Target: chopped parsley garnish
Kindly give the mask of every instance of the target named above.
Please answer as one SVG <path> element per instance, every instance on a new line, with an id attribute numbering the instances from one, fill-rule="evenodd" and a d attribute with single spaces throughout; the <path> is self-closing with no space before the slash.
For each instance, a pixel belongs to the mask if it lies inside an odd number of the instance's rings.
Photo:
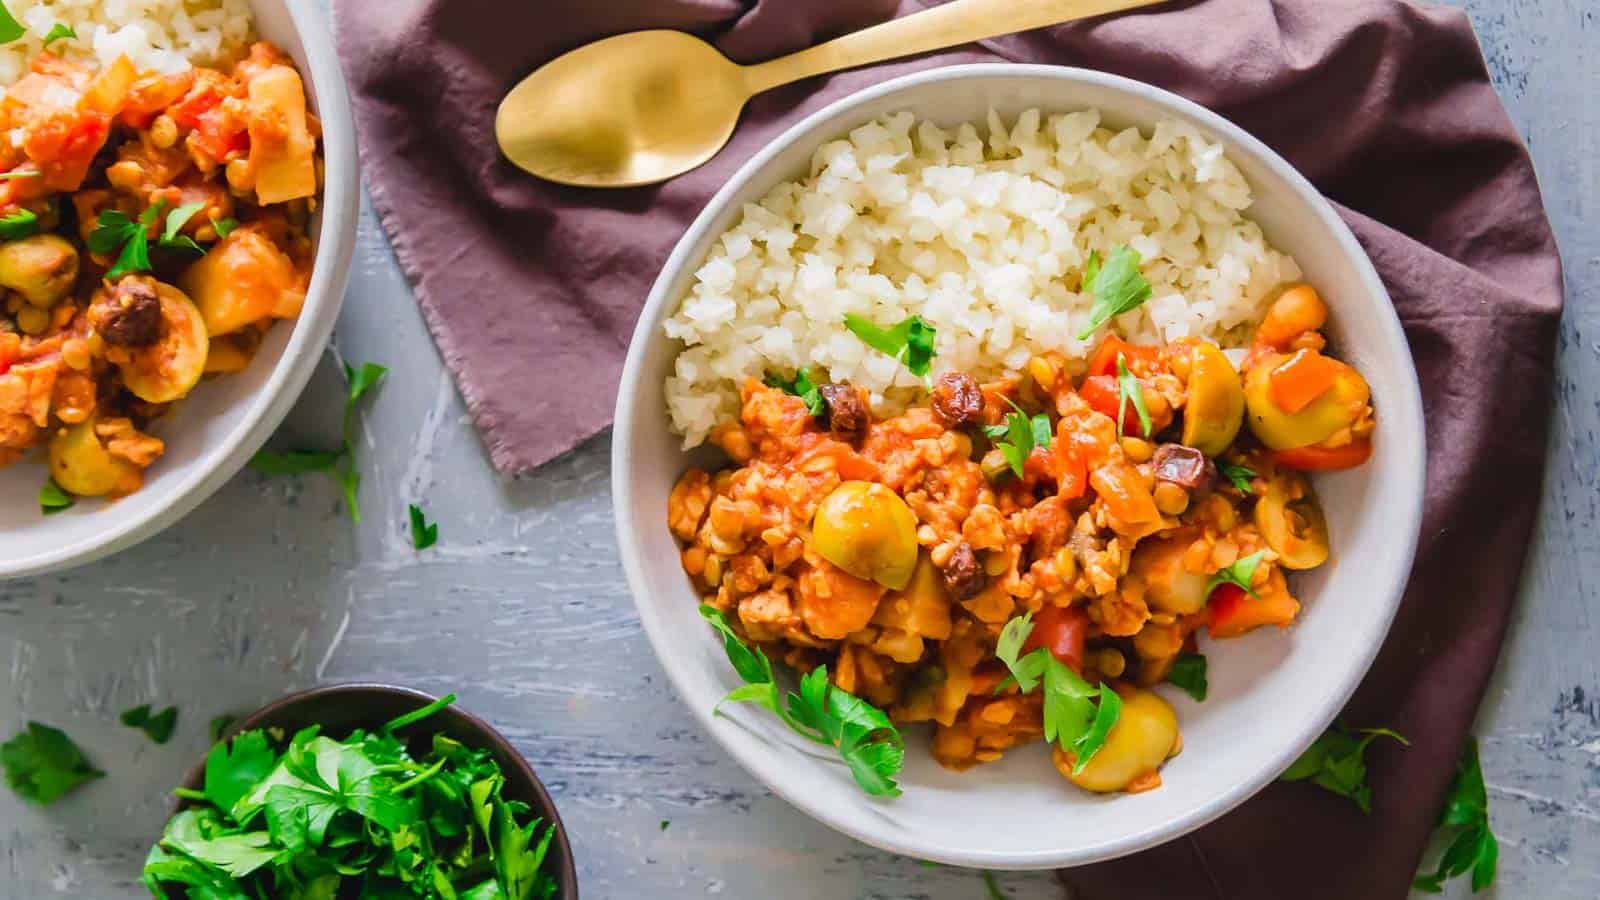
<path id="1" fill-rule="evenodd" d="M 3 766 L 7 783 L 14 792 L 25 799 L 41 805 L 48 805 L 84 783 L 104 776 L 103 772 L 96 769 L 66 734 L 60 730 L 37 722 L 28 722 L 25 730 L 0 746 L 0 766 Z"/>
<path id="2" fill-rule="evenodd" d="M 928 375 L 933 357 L 936 329 L 914 314 L 888 329 L 883 329 L 864 317 L 854 314 L 847 314 L 843 322 L 849 330 L 870 347 L 897 359 L 913 374 L 924 378 Z"/>
<path id="3" fill-rule="evenodd" d="M 428 523 L 422 509 L 413 503 L 408 506 L 411 532 L 414 548 L 420 551 L 433 546 L 437 543 L 438 533 L 438 527 L 436 523 Z"/>
<path id="4" fill-rule="evenodd" d="M 18 240 L 31 236 L 40 232 L 37 214 L 29 210 L 21 209 L 11 214 L 0 218 L 0 240 L 11 241 Z"/>
<path id="5" fill-rule="evenodd" d="M 159 199 L 133 220 L 118 209 L 101 210 L 96 225 L 86 241 L 91 251 L 104 255 L 116 254 L 115 262 L 105 275 L 106 280 L 113 280 L 125 274 L 152 270 L 148 230 L 160 221 L 166 207 L 165 199 Z M 199 202 L 177 207 L 168 214 L 157 244 L 161 249 L 201 253 L 206 252 L 193 239 L 180 233 L 181 228 L 206 204 Z"/>
<path id="6" fill-rule="evenodd" d="M 805 404 L 810 414 L 817 418 L 824 414 L 826 406 L 818 385 L 813 382 L 806 367 L 798 370 L 793 380 L 787 381 L 774 373 L 768 373 L 763 380 L 767 386 L 782 390 L 787 393 L 799 397 Z"/>
<path id="7" fill-rule="evenodd" d="M 346 501 L 346 507 L 352 520 L 359 523 L 361 519 L 357 496 L 360 480 L 352 434 L 359 401 L 388 372 L 385 366 L 367 362 L 359 369 L 344 365 L 348 388 L 341 430 L 341 447 L 333 451 L 322 450 L 258 451 L 249 463 L 252 468 L 269 475 L 300 474 L 319 471 L 329 472 L 341 489 Z"/>
<path id="8" fill-rule="evenodd" d="M 669 828 L 670 824 L 669 820 L 664 819 L 660 821 L 659 826 L 659 830 L 664 832 Z"/>
<path id="9" fill-rule="evenodd" d="M 443 734 L 434 735 L 425 753 L 415 756 L 398 732 L 454 702 L 449 696 L 368 733 L 359 729 L 340 741 L 323 735 L 315 725 L 298 732 L 279 750 L 261 730 L 246 731 L 212 748 L 206 760 L 202 791 L 177 791 L 190 805 L 172 817 L 145 862 L 142 879 L 155 896 L 171 896 L 176 887 L 189 895 L 238 900 L 249 897 L 424 896 L 487 900 L 550 900 L 558 889 L 552 874 L 542 870 L 556 827 L 533 817 L 524 802 L 504 797 L 505 776 L 489 751 L 470 748 Z"/>
<path id="10" fill-rule="evenodd" d="M 1092 686 L 1043 646 L 1018 659 L 1018 654 L 1033 629 L 1031 612 L 1006 622 L 997 645 L 996 655 L 1008 668 L 1020 691 L 1026 695 L 1043 681 L 1043 724 L 1045 741 L 1059 744 L 1060 748 L 1074 756 L 1074 774 L 1079 774 L 1103 745 L 1120 716 L 1122 698 L 1107 685 Z M 1008 682 L 1003 682 L 996 690 L 1002 689 Z"/>
<path id="11" fill-rule="evenodd" d="M 47 48 L 53 43 L 58 40 L 67 39 L 77 39 L 77 34 L 72 27 L 61 23 L 55 23 L 48 32 L 44 38 L 42 46 Z"/>
<path id="12" fill-rule="evenodd" d="M 211 219 L 211 223 L 219 239 L 225 238 L 235 230 L 239 224 L 238 220 L 230 217 L 226 217 L 221 219 Z"/>
<path id="13" fill-rule="evenodd" d="M 1126 408 L 1130 403 L 1134 408 L 1140 423 L 1142 435 L 1147 438 L 1151 436 L 1152 421 L 1145 402 L 1141 382 L 1128 368 L 1123 354 L 1118 354 L 1117 360 L 1118 406 L 1117 428 L 1120 435 L 1123 431 Z"/>
<path id="14" fill-rule="evenodd" d="M 1254 493 L 1250 482 L 1258 475 L 1255 471 L 1243 465 L 1219 461 L 1217 465 L 1220 473 L 1244 495 L 1248 496 Z"/>
<path id="15" fill-rule="evenodd" d="M 1051 442 L 1052 430 L 1048 415 L 1041 413 L 1030 417 L 1012 402 L 1014 412 L 1007 414 L 1004 423 L 984 427 L 985 434 L 995 441 L 995 447 L 1002 453 L 1011 469 L 1019 478 L 1023 476 L 1026 461 L 1036 447 L 1048 448 Z"/>
<path id="16" fill-rule="evenodd" d="M 1141 258 L 1138 252 L 1127 246 L 1120 246 L 1113 249 L 1103 265 L 1097 252 L 1092 252 L 1085 266 L 1083 281 L 1084 288 L 1093 296 L 1089 323 L 1077 336 L 1079 340 L 1086 340 L 1100 327 L 1114 317 L 1135 309 L 1152 295 L 1152 287 L 1139 270 Z"/>
<path id="17" fill-rule="evenodd" d="M 185 250 L 202 254 L 206 252 L 192 238 L 181 233 L 181 229 L 192 217 L 207 205 L 203 202 L 196 202 L 177 207 L 167 217 L 163 233 L 159 241 L 159 247 L 175 250 Z"/>
<path id="18" fill-rule="evenodd" d="M 1205 589 L 1205 593 L 1208 598 L 1214 589 L 1223 584 L 1232 584 L 1243 589 L 1250 597 L 1260 598 L 1252 586 L 1253 577 L 1266 551 L 1258 551 L 1239 559 L 1232 564 L 1221 569 L 1212 576 Z"/>
<path id="19" fill-rule="evenodd" d="M 1170 668 L 1165 680 L 1183 690 L 1196 701 L 1205 701 L 1208 690 L 1207 669 L 1207 661 L 1204 655 L 1193 653 L 1184 653 L 1179 655 Z"/>
<path id="20" fill-rule="evenodd" d="M 985 869 L 982 873 L 982 877 L 989 900 L 1006 900 L 1006 896 L 999 886 L 994 872 Z"/>
<path id="21" fill-rule="evenodd" d="M 868 795 L 895 797 L 902 793 L 894 779 L 903 766 L 904 739 L 882 710 L 830 684 L 826 666 L 818 666 L 800 680 L 799 691 L 784 693 L 776 683 L 771 662 L 760 648 L 746 645 L 731 629 L 721 611 L 702 603 L 698 611 L 721 635 L 730 664 L 746 683 L 728 694 L 721 702 L 753 702 L 770 710 L 801 736 L 818 743 L 834 746 L 860 786 Z"/>
<path id="22" fill-rule="evenodd" d="M 152 715 L 150 704 L 142 704 L 123 712 L 119 718 L 123 725 L 142 730 L 155 744 L 165 744 L 170 738 L 175 728 L 178 716 L 178 710 L 174 705 Z"/>
<path id="23" fill-rule="evenodd" d="M 43 173 L 37 170 L 22 170 L 0 173 L 0 180 L 12 180 L 24 178 L 32 178 L 41 177 Z"/>
<path id="24" fill-rule="evenodd" d="M 1430 893 L 1441 893 L 1444 881 L 1470 872 L 1473 892 L 1480 891 L 1492 883 L 1496 875 L 1498 855 L 1498 842 L 1489 825 L 1486 789 L 1479 760 L 1476 737 L 1468 736 L 1445 806 L 1440 815 L 1438 828 L 1454 829 L 1454 835 L 1440 859 L 1437 869 L 1432 873 L 1418 875 L 1412 884 L 1415 889 Z"/>
<path id="25" fill-rule="evenodd" d="M 0 3 L 0 44 L 5 44 L 17 40 L 27 33 L 26 27 L 19 23 L 1 1 Z"/>
<path id="26" fill-rule="evenodd" d="M 1389 737 L 1409 747 L 1409 741 L 1397 732 L 1384 728 L 1360 729 L 1361 738 L 1335 725 L 1320 737 L 1281 775 L 1279 780 L 1289 782 L 1307 780 L 1335 794 L 1350 799 L 1365 813 L 1370 813 L 1372 793 L 1366 782 L 1367 770 L 1364 755 L 1367 746 L 1378 737 Z"/>
<path id="27" fill-rule="evenodd" d="M 41 487 L 39 493 L 39 505 L 43 514 L 48 515 L 60 512 L 71 507 L 75 504 L 75 498 L 64 490 L 52 479 L 47 479 Z"/>

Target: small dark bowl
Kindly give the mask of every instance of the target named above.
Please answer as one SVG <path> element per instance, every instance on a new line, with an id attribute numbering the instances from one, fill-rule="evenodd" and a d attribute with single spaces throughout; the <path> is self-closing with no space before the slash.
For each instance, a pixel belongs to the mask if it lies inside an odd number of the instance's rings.
<path id="1" fill-rule="evenodd" d="M 243 730 L 279 728 L 288 733 L 316 724 L 330 737 L 342 737 L 358 728 L 373 729 L 396 717 L 434 702 L 438 698 L 418 690 L 376 683 L 352 683 L 319 687 L 288 695 L 261 708 L 228 728 L 225 739 Z M 441 732 L 467 746 L 490 750 L 505 777 L 504 797 L 527 803 L 533 814 L 554 825 L 555 833 L 545 864 L 552 868 L 559 888 L 558 900 L 578 900 L 576 866 L 567 833 L 552 799 L 527 762 L 508 740 L 483 720 L 453 704 L 404 731 L 415 747 Z M 195 790 L 203 789 L 204 760 L 187 774 L 183 787 Z"/>

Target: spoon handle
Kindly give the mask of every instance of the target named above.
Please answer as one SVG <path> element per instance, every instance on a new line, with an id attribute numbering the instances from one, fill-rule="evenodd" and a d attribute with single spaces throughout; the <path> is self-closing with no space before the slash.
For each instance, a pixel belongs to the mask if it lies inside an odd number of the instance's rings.
<path id="1" fill-rule="evenodd" d="M 752 94 L 815 75 L 945 48 L 992 37 L 1153 4 L 1162 0 L 953 0 L 937 7 L 867 28 L 783 57 L 746 67 L 746 84 Z"/>

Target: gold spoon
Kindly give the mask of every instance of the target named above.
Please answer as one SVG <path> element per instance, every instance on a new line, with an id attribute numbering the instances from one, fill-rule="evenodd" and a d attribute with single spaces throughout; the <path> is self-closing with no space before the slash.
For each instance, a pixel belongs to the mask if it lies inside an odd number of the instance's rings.
<path id="1" fill-rule="evenodd" d="M 953 0 L 935 8 L 865 29 L 789 55 L 751 66 L 736 65 L 703 40 L 679 31 L 651 30 L 618 35 L 573 50 L 540 67 L 512 89 L 499 105 L 495 128 L 501 151 L 515 164 L 533 174 L 558 183 L 590 187 L 628 187 L 662 182 L 705 163 L 727 142 L 748 99 L 759 92 L 811 76 L 1101 14 L 1150 5 L 1161 0 Z"/>

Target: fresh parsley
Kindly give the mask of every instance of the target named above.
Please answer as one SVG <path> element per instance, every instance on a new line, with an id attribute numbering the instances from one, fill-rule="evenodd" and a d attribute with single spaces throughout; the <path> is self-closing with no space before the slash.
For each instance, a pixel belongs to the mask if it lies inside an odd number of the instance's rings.
<path id="1" fill-rule="evenodd" d="M 28 722 L 25 729 L 0 746 L 0 764 L 4 769 L 6 781 L 12 790 L 25 799 L 41 805 L 48 805 L 84 783 L 102 777 L 104 773 L 95 768 L 66 734 L 60 730 L 37 722 Z"/>
<path id="2" fill-rule="evenodd" d="M 122 712 L 119 718 L 123 725 L 143 731 L 150 740 L 159 745 L 167 743 L 175 728 L 178 716 L 178 709 L 174 706 L 170 706 L 160 712 L 152 714 L 150 704 L 142 704 Z"/>
<path id="3" fill-rule="evenodd" d="M 60 512 L 71 507 L 75 504 L 75 498 L 60 487 L 53 479 L 48 478 L 40 488 L 38 499 L 42 514 L 49 515 Z"/>
<path id="4" fill-rule="evenodd" d="M 19 39 L 27 33 L 27 29 L 19 22 L 15 18 L 5 6 L 3 2 L 0 2 L 0 44 L 6 44 Z"/>
<path id="5" fill-rule="evenodd" d="M 1093 298 L 1088 325 L 1077 335 L 1079 340 L 1086 340 L 1100 327 L 1114 317 L 1135 309 L 1152 295 L 1152 287 L 1139 270 L 1141 258 L 1138 252 L 1127 246 L 1120 246 L 1113 249 L 1103 265 L 1097 252 L 1092 252 L 1085 265 L 1083 285 Z"/>
<path id="6" fill-rule="evenodd" d="M 1152 421 L 1145 402 L 1141 382 L 1128 368 L 1123 354 L 1118 354 L 1117 359 L 1118 407 L 1117 428 L 1120 435 L 1123 431 L 1126 408 L 1130 403 L 1134 408 L 1140 423 L 1142 435 L 1148 439 L 1152 434 Z"/>
<path id="7" fill-rule="evenodd" d="M 44 38 L 42 46 L 47 48 L 53 43 L 58 40 L 67 39 L 77 39 L 77 34 L 72 27 L 61 23 L 54 23 Z"/>
<path id="8" fill-rule="evenodd" d="M 982 878 L 989 900 L 1006 900 L 1006 895 L 999 886 L 995 873 L 985 869 L 982 873 Z"/>
<path id="9" fill-rule="evenodd" d="M 13 180 L 25 178 L 36 178 L 42 176 L 42 171 L 36 170 L 18 170 L 15 171 L 0 173 L 0 180 Z"/>
<path id="10" fill-rule="evenodd" d="M 0 240 L 11 241 L 18 240 L 31 236 L 40 232 L 38 214 L 26 209 L 20 209 L 12 214 L 0 218 Z"/>
<path id="11" fill-rule="evenodd" d="M 663 832 L 669 828 L 670 824 L 669 820 L 664 819 L 660 821 L 659 826 L 659 830 Z"/>
<path id="12" fill-rule="evenodd" d="M 1289 782 L 1308 780 L 1333 793 L 1352 800 L 1363 813 L 1371 813 L 1372 791 L 1366 783 L 1367 769 L 1364 756 L 1367 746 L 1378 737 L 1389 737 L 1409 747 L 1409 742 L 1399 733 L 1387 728 L 1362 729 L 1356 734 L 1334 725 L 1320 737 L 1281 775 L 1279 780 Z"/>
<path id="13" fill-rule="evenodd" d="M 1480 765 L 1476 738 L 1469 736 L 1461 755 L 1445 806 L 1440 815 L 1438 828 L 1453 830 L 1453 835 L 1434 872 L 1417 876 L 1413 883 L 1415 889 L 1430 893 L 1441 893 L 1444 881 L 1470 872 L 1472 891 L 1480 891 L 1492 883 L 1496 875 L 1499 846 L 1488 821 L 1487 794 Z"/>
<path id="14" fill-rule="evenodd" d="M 236 720 L 235 715 L 225 713 L 213 717 L 208 724 L 208 735 L 213 744 L 220 740 L 222 736 Z"/>
<path id="15" fill-rule="evenodd" d="M 210 219 L 211 223 L 219 239 L 224 239 L 236 229 L 239 224 L 238 220 L 230 217 L 226 217 L 221 219 Z"/>
<path id="16" fill-rule="evenodd" d="M 133 220 L 118 209 L 101 210 L 95 227 L 89 235 L 87 243 L 91 251 L 104 255 L 116 254 L 115 262 L 105 275 L 106 280 L 113 280 L 125 274 L 151 270 L 149 230 L 157 225 L 166 209 L 166 200 L 159 199 Z M 182 227 L 206 205 L 202 201 L 180 206 L 168 213 L 156 246 L 166 250 L 205 253 L 204 249 L 188 236 L 181 234 Z"/>
<path id="17" fill-rule="evenodd" d="M 1026 613 L 1003 626 L 996 654 L 1007 666 L 1020 691 L 1027 694 L 1042 682 L 1044 738 L 1074 756 L 1074 774 L 1081 773 L 1096 753 L 1100 750 L 1120 716 L 1122 701 L 1121 696 L 1104 683 L 1095 688 L 1043 646 L 1020 658 L 1017 656 L 1033 628 L 1031 614 Z"/>
<path id="18" fill-rule="evenodd" d="M 995 447 L 1002 453 L 1011 469 L 1019 478 L 1023 476 L 1025 463 L 1035 447 L 1049 448 L 1053 431 L 1048 416 L 1042 413 L 1030 417 L 1013 403 L 1013 412 L 1007 414 L 1004 423 L 984 427 L 985 434 L 995 441 Z"/>
<path id="19" fill-rule="evenodd" d="M 808 368 L 801 368 L 792 380 L 787 381 L 774 373 L 768 373 L 763 380 L 767 386 L 782 390 L 787 393 L 799 397 L 805 404 L 810 414 L 817 418 L 824 414 L 826 406 L 818 385 L 811 379 Z"/>
<path id="20" fill-rule="evenodd" d="M 322 450 L 258 451 L 249 462 L 251 467 L 267 475 L 293 475 L 323 471 L 328 472 L 342 490 L 351 519 L 358 524 L 361 520 L 358 498 L 360 478 L 352 434 L 360 399 L 388 373 L 386 367 L 370 362 L 357 369 L 347 365 L 343 367 L 348 387 L 341 427 L 341 445 L 337 451 Z"/>
<path id="21" fill-rule="evenodd" d="M 855 314 L 847 314 L 844 319 L 845 326 L 868 346 L 898 360 L 913 374 L 923 378 L 928 377 L 934 352 L 936 329 L 914 314 L 888 329 L 881 328 L 866 318 Z"/>
<path id="22" fill-rule="evenodd" d="M 159 246 L 172 250 L 183 250 L 203 255 L 205 250 L 190 237 L 181 233 L 181 230 L 194 215 L 207 206 L 205 202 L 197 202 L 176 207 L 167 217 L 163 233 L 159 241 Z"/>
<path id="23" fill-rule="evenodd" d="M 437 543 L 438 533 L 438 527 L 436 523 L 428 523 L 422 509 L 413 503 L 408 506 L 409 512 L 410 526 L 414 549 L 420 551 L 433 546 Z"/>
<path id="24" fill-rule="evenodd" d="M 1237 489 L 1244 495 L 1249 496 L 1254 493 L 1250 482 L 1258 475 L 1255 471 L 1243 465 L 1219 461 L 1217 465 L 1220 473 Z"/>
<path id="25" fill-rule="evenodd" d="M 1258 551 L 1252 554 L 1238 559 L 1232 564 L 1221 569 L 1215 573 L 1206 585 L 1205 593 L 1208 598 L 1213 590 L 1223 584 L 1232 584 L 1242 588 L 1250 597 L 1260 598 L 1252 586 L 1254 575 L 1266 551 Z"/>
<path id="26" fill-rule="evenodd" d="M 1208 690 L 1207 669 L 1207 661 L 1204 655 L 1192 653 L 1183 653 L 1172 663 L 1165 680 L 1183 690 L 1196 701 L 1205 701 Z"/>
<path id="27" fill-rule="evenodd" d="M 776 683 L 771 662 L 760 648 L 746 645 L 729 626 L 721 611 L 702 603 L 699 613 L 721 634 L 728 659 L 745 684 L 729 693 L 721 702 L 753 702 L 777 714 L 794 732 L 814 742 L 831 745 L 837 750 L 859 786 L 869 795 L 895 797 L 902 793 L 894 779 L 904 765 L 904 739 L 882 710 L 830 684 L 825 665 L 814 669 L 800 680 L 799 691 L 784 693 Z"/>
<path id="28" fill-rule="evenodd" d="M 550 900 L 558 887 L 544 867 L 555 828 L 531 816 L 525 803 L 504 797 L 505 777 L 489 751 L 471 749 L 441 733 L 433 737 L 426 752 L 416 756 L 399 731 L 438 712 L 454 699 L 449 697 L 391 721 L 374 732 L 357 731 L 338 741 L 310 726 L 277 744 L 261 730 L 247 731 L 213 747 L 207 757 L 201 791 L 179 790 L 187 806 L 171 818 L 145 862 L 142 879 L 155 896 L 171 896 L 173 891 L 221 900 L 290 895 L 308 900 L 350 895 L 456 897 L 471 900 Z"/>

